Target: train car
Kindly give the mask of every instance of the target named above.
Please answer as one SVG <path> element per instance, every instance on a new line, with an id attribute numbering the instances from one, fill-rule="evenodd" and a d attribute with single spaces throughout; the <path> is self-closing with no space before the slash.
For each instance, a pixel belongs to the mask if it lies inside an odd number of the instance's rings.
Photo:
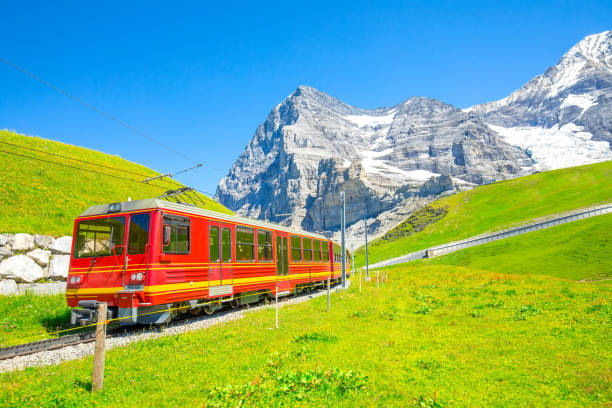
<path id="1" fill-rule="evenodd" d="M 66 294 L 67 303 L 72 309 L 71 323 L 82 325 L 97 321 L 96 310 L 98 302 L 107 302 L 110 318 L 116 318 L 122 324 L 162 324 L 170 321 L 180 313 L 211 313 L 227 304 L 236 307 L 270 298 L 301 292 L 326 283 L 328 278 L 334 283 L 341 280 L 341 249 L 339 245 L 322 236 L 292 229 L 271 223 L 206 210 L 191 205 L 156 199 L 147 199 L 94 206 L 86 210 L 75 220 L 71 255 Z M 347 255 L 347 276 L 349 266 Z"/>

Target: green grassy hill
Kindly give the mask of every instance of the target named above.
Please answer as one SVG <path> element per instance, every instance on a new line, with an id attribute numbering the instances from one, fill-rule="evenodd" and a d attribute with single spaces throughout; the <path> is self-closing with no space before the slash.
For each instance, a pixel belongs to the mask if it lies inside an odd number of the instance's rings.
<path id="1" fill-rule="evenodd" d="M 576 280 L 586 279 L 591 280 L 603 279 L 612 276 L 612 213 L 552 227 L 455 252 L 448 255 L 423 261 L 430 265 L 455 265 L 501 273 L 516 274 L 547 275 L 560 278 Z"/>
<path id="2" fill-rule="evenodd" d="M 165 191 L 161 188 L 122 180 L 106 176 L 0 152 L 1 169 L 0 174 L 0 233 L 14 233 L 21 232 L 56 235 L 72 234 L 73 219 L 89 206 L 111 202 L 126 201 L 128 197 L 135 199 L 157 197 Z M 111 174 L 140 181 L 146 178 L 140 175 L 154 176 L 160 174 L 152 170 L 119 157 L 84 148 L 35 137 L 27 136 L 0 129 L 0 142 L 5 142 L 46 152 L 50 154 L 25 149 L 0 143 L 0 150 L 73 166 Z M 84 163 L 51 155 L 53 154 L 70 157 L 140 174 L 136 175 Z M 206 208 L 215 211 L 232 213 L 213 199 L 203 198 L 207 201 Z M 151 183 L 169 190 L 181 187 L 169 183 L 156 181 Z"/>
<path id="3" fill-rule="evenodd" d="M 537 218 L 593 205 L 612 202 L 612 161 L 540 173 L 520 178 L 478 187 L 472 190 L 439 199 L 426 208 L 418 212 L 384 236 L 369 245 L 369 262 L 373 263 L 437 245 L 523 224 Z M 364 248 L 360 248 L 355 254 L 355 261 L 358 266 L 365 265 L 365 255 Z"/>

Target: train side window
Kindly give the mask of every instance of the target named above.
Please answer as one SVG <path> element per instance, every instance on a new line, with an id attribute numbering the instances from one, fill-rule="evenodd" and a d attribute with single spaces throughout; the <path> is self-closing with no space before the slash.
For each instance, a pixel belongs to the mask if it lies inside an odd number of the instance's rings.
<path id="1" fill-rule="evenodd" d="M 186 217 L 173 216 L 165 215 L 163 219 L 162 233 L 162 237 L 164 230 L 169 230 L 170 235 L 167 244 L 164 241 L 163 252 L 165 253 L 184 254 L 188 254 L 190 250 L 190 219 Z"/>
<path id="2" fill-rule="evenodd" d="M 231 262 L 231 230 L 228 228 L 223 228 L 222 231 L 222 258 L 223 262 Z"/>
<path id="3" fill-rule="evenodd" d="M 291 260 L 300 262 L 302 260 L 301 249 L 301 237 L 293 235 L 291 235 Z"/>
<path id="4" fill-rule="evenodd" d="M 254 229 L 249 227 L 237 226 L 236 229 L 236 259 L 241 262 L 252 261 L 254 260 L 254 250 L 255 246 L 254 237 Z"/>
<path id="5" fill-rule="evenodd" d="M 144 254 L 148 243 L 149 233 L 150 216 L 147 212 L 143 214 L 135 214 L 130 217 L 129 235 L 128 246 L 128 254 Z"/>
<path id="6" fill-rule="evenodd" d="M 313 260 L 316 262 L 320 262 L 321 260 L 321 241 L 319 240 L 313 240 Z"/>
<path id="7" fill-rule="evenodd" d="M 258 261 L 272 261 L 272 253 L 273 249 L 272 247 L 273 243 L 272 238 L 272 232 L 264 230 L 258 229 L 258 237 L 257 241 L 258 249 Z"/>
<path id="8" fill-rule="evenodd" d="M 323 257 L 323 261 L 329 261 L 329 246 L 328 242 L 323 242 L 323 249 L 322 253 Z"/>
<path id="9" fill-rule="evenodd" d="M 219 228 L 216 226 L 211 226 L 209 232 L 209 262 L 219 262 Z"/>
<path id="10" fill-rule="evenodd" d="M 312 260 L 312 239 L 308 238 L 303 238 L 303 244 L 304 250 L 303 248 L 304 257 L 304 261 L 309 262 L 313 261 Z"/>

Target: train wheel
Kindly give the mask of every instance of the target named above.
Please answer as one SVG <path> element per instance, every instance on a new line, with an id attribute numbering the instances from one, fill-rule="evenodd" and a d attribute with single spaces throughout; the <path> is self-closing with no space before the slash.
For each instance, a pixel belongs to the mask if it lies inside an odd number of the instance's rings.
<path id="1" fill-rule="evenodd" d="M 212 304 L 208 304 L 204 306 L 203 307 L 204 312 L 208 315 L 212 315 L 215 311 L 216 309 L 215 305 Z"/>
<path id="2" fill-rule="evenodd" d="M 202 308 L 194 308 L 196 309 L 191 309 L 189 310 L 189 314 L 193 316 L 198 316 L 202 314 Z"/>

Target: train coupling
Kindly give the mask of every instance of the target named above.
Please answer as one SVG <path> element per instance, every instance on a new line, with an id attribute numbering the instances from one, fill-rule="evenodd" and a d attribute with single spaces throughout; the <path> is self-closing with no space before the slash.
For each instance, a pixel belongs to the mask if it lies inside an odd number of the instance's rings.
<path id="1" fill-rule="evenodd" d="M 98 312 L 99 302 L 95 300 L 84 300 L 78 302 L 79 309 L 72 309 L 71 316 L 71 323 L 74 327 L 74 325 L 84 326 L 89 324 L 98 323 Z M 107 320 L 113 318 L 114 314 L 112 310 L 108 308 L 107 313 Z"/>

